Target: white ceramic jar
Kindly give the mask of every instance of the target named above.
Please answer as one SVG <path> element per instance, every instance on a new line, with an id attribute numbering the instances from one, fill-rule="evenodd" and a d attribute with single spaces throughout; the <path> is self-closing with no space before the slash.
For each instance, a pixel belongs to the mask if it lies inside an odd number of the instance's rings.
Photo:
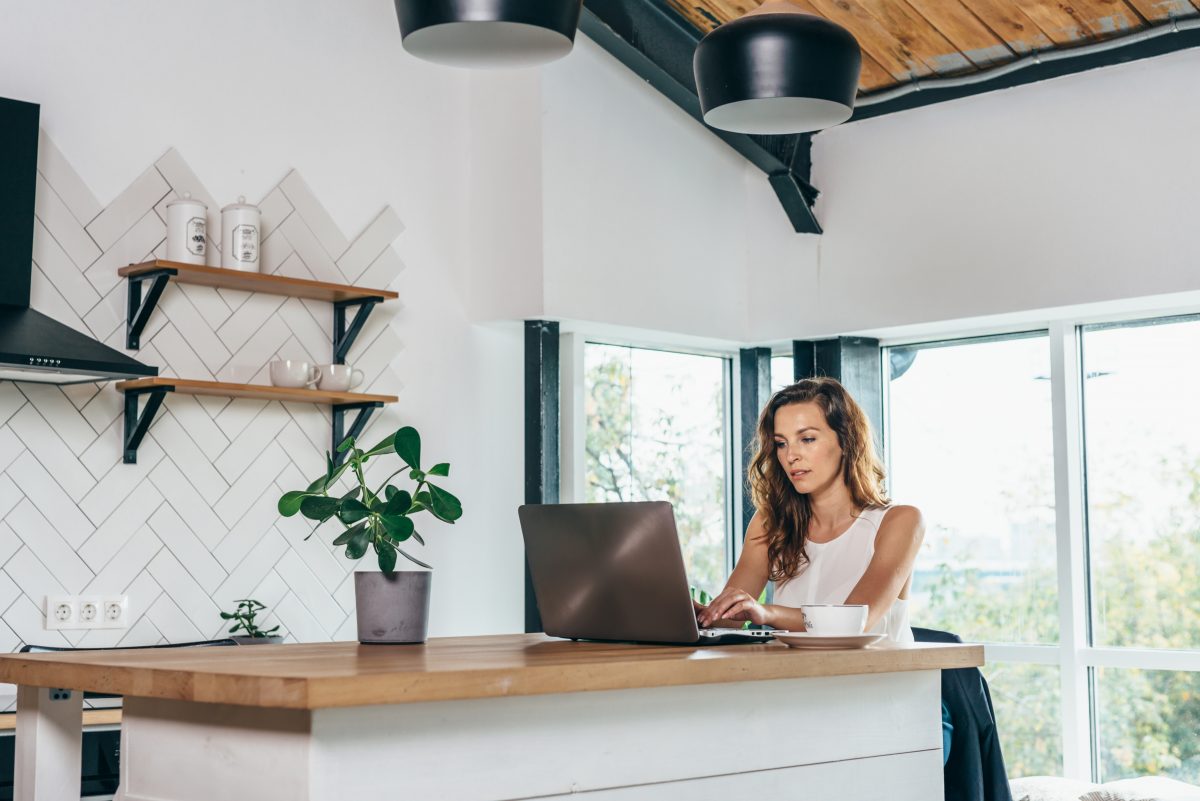
<path id="1" fill-rule="evenodd" d="M 221 267 L 244 271 L 260 271 L 260 211 L 258 207 L 245 202 L 245 197 L 239 197 L 238 202 L 222 208 Z"/>
<path id="2" fill-rule="evenodd" d="M 207 207 L 205 203 L 191 197 L 190 193 L 185 192 L 182 197 L 169 201 L 166 206 L 167 226 L 166 259 L 170 261 L 200 265 L 206 264 L 207 232 Z"/>

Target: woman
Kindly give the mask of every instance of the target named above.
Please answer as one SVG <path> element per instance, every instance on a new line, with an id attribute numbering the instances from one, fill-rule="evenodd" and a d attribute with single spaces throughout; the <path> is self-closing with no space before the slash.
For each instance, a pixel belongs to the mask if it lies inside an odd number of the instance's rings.
<path id="1" fill-rule="evenodd" d="M 749 525 L 741 556 L 723 591 L 706 607 L 697 604 L 697 619 L 702 626 L 729 625 L 730 621 L 748 621 L 773 628 L 802 631 L 804 627 L 800 604 L 866 604 L 869 609 L 866 630 L 884 634 L 893 642 L 912 642 L 907 605 L 913 567 L 925 531 L 920 511 L 912 506 L 892 506 L 884 491 L 884 471 L 874 451 L 869 423 L 863 411 L 838 382 L 828 378 L 804 379 L 776 393 L 764 409 L 758 425 L 758 449 L 750 468 L 750 487 L 757 511 Z M 775 582 L 774 604 L 761 604 L 757 601 L 768 580 Z"/>

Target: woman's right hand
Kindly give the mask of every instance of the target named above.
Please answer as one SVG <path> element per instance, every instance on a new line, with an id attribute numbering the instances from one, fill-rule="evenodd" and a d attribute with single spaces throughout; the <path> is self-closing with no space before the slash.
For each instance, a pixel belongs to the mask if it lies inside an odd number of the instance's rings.
<path id="1" fill-rule="evenodd" d="M 730 626 L 737 627 L 747 621 L 760 625 L 772 625 L 772 608 L 758 603 L 757 599 L 738 587 L 730 585 L 721 592 L 704 611 L 698 614 L 698 622 L 702 627 L 721 626 Z"/>

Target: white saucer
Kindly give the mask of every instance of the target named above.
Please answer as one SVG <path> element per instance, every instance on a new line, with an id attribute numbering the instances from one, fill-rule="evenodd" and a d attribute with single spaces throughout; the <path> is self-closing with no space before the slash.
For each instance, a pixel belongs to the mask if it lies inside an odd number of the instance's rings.
<path id="1" fill-rule="evenodd" d="M 835 650 L 864 648 L 884 638 L 885 634 L 871 633 L 837 636 L 819 635 L 807 632 L 775 631 L 771 633 L 775 639 L 793 648 L 825 650 Z"/>

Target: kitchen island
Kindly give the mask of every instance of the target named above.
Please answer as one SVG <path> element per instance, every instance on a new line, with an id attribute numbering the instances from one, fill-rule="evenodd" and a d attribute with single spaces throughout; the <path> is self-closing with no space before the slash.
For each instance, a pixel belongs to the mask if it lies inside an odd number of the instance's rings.
<path id="1" fill-rule="evenodd" d="M 0 681 L 18 684 L 16 801 L 77 801 L 82 689 L 123 695 L 119 800 L 135 801 L 435 799 L 439 801 L 566 798 L 585 791 L 590 801 L 648 801 L 790 797 L 929 801 L 943 796 L 939 670 L 982 665 L 983 646 L 920 644 L 839 651 L 801 651 L 777 643 L 715 647 L 677 647 L 573 642 L 532 634 L 434 639 L 420 646 L 368 646 L 350 643 L 0 655 Z"/>

